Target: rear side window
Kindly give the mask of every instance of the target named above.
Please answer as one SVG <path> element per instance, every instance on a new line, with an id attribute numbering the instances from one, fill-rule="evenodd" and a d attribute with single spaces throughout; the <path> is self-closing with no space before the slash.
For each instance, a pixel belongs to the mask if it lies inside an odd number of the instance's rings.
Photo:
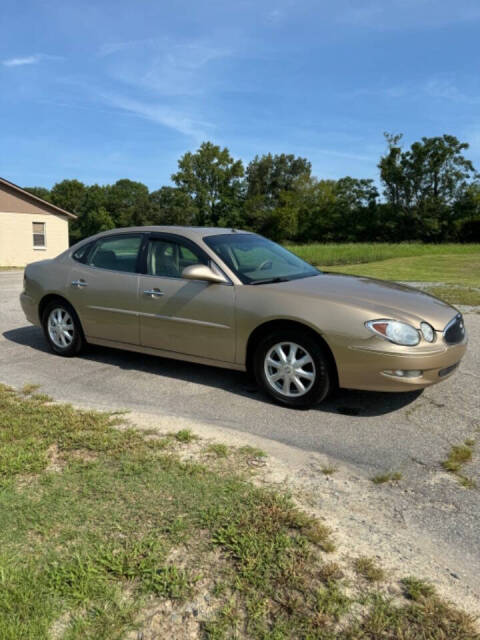
<path id="1" fill-rule="evenodd" d="M 88 264 L 95 267 L 105 269 L 117 271 L 135 273 L 136 269 L 138 255 L 142 241 L 142 235 L 129 236 L 125 235 L 105 238 L 97 242 L 93 251 L 88 258 Z"/>

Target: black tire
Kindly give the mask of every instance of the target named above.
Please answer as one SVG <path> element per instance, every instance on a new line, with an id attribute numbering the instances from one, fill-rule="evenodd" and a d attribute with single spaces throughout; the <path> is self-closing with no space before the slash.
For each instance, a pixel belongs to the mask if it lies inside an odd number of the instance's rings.
<path id="1" fill-rule="evenodd" d="M 268 335 L 259 343 L 255 351 L 253 365 L 256 381 L 263 390 L 277 402 L 286 406 L 300 408 L 307 408 L 320 403 L 328 394 L 333 385 L 333 377 L 328 358 L 321 344 L 310 334 L 295 330 L 279 330 Z M 313 373 L 314 377 L 312 382 L 300 375 L 301 381 L 307 390 L 301 393 L 293 382 L 289 383 L 279 382 L 279 386 L 288 385 L 287 392 L 292 393 L 296 392 L 300 395 L 286 395 L 282 392 L 268 380 L 266 368 L 270 369 L 270 373 L 280 372 L 280 368 L 271 368 L 266 362 L 267 356 L 275 346 L 284 344 L 281 349 L 286 350 L 286 343 L 291 343 L 298 346 L 300 350 L 295 352 L 302 357 L 302 351 L 309 356 L 312 362 L 305 365 L 308 369 L 306 373 Z M 305 369 L 300 367 L 301 372 Z"/>
<path id="2" fill-rule="evenodd" d="M 53 300 L 47 304 L 43 312 L 42 319 L 42 324 L 46 340 L 52 352 L 65 357 L 72 357 L 80 353 L 85 344 L 83 332 L 80 322 L 76 313 L 72 306 L 67 302 L 61 299 Z M 62 346 L 54 341 L 49 330 L 49 321 L 50 317 L 56 310 L 60 310 L 61 314 L 65 314 L 62 318 L 70 318 L 71 322 L 67 326 L 72 328 L 71 332 L 72 336 L 70 341 L 64 340 L 69 343 Z M 67 330 L 70 334 L 70 329 Z"/>

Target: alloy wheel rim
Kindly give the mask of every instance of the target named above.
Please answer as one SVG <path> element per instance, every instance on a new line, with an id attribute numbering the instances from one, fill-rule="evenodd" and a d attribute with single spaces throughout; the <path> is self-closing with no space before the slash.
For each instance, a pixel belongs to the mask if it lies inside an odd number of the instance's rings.
<path id="1" fill-rule="evenodd" d="M 277 393 L 287 397 L 301 397 L 310 391 L 316 379 L 316 371 L 313 359 L 309 352 L 303 347 L 293 342 L 285 341 L 276 344 L 270 348 L 265 357 L 264 366 L 264 370 L 267 382 Z"/>
<path id="2" fill-rule="evenodd" d="M 59 348 L 64 349 L 68 347 L 72 344 L 74 337 L 74 325 L 72 317 L 67 310 L 61 307 L 53 309 L 50 313 L 48 319 L 48 334 L 53 343 Z"/>

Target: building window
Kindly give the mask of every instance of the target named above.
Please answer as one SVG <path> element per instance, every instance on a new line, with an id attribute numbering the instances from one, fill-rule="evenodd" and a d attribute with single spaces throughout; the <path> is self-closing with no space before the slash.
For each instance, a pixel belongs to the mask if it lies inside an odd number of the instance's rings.
<path id="1" fill-rule="evenodd" d="M 45 223 L 43 222 L 33 222 L 33 248 L 45 248 L 46 244 Z"/>

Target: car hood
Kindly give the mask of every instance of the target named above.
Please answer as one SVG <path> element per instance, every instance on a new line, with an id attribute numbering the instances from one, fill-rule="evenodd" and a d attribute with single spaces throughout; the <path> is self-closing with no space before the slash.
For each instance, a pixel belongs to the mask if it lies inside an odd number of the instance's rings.
<path id="1" fill-rule="evenodd" d="M 433 296 L 416 289 L 393 282 L 340 274 L 324 273 L 316 276 L 279 283 L 267 286 L 281 289 L 294 295 L 303 295 L 308 297 L 331 300 L 345 305 L 363 309 L 370 315 L 370 319 L 388 317 L 418 323 L 423 320 L 429 322 L 436 330 L 441 331 L 457 312 L 455 308 Z"/>

